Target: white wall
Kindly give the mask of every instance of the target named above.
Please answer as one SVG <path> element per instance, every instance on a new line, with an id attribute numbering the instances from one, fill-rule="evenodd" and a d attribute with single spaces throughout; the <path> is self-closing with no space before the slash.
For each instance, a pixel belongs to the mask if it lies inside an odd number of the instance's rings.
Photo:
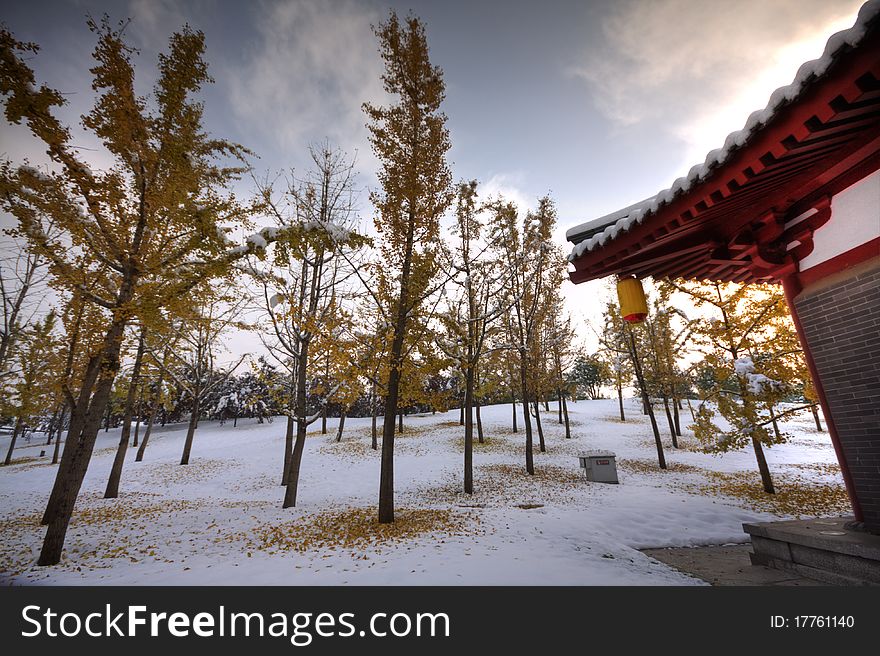
<path id="1" fill-rule="evenodd" d="M 816 231 L 813 236 L 814 248 L 811 254 L 801 261 L 799 269 L 803 271 L 848 251 L 880 236 L 880 169 L 872 174 L 837 194 L 831 199 L 832 214 L 830 220 Z"/>

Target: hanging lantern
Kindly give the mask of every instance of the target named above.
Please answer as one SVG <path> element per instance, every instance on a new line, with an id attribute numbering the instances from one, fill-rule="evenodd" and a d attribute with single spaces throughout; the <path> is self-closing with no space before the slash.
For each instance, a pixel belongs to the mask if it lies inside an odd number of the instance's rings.
<path id="1" fill-rule="evenodd" d="M 640 281 L 636 278 L 623 278 L 618 281 L 617 286 L 618 297 L 621 314 L 624 320 L 630 323 L 640 323 L 646 318 L 648 311 L 646 297 Z"/>

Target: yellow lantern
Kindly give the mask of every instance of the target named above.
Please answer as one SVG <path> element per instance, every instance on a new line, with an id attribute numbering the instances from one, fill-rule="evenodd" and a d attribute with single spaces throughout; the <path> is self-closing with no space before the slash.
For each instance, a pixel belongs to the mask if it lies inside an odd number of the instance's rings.
<path id="1" fill-rule="evenodd" d="M 639 323 L 645 320 L 648 313 L 648 309 L 645 294 L 640 281 L 636 278 L 623 278 L 618 281 L 617 286 L 618 297 L 621 314 L 625 321 L 632 323 Z"/>

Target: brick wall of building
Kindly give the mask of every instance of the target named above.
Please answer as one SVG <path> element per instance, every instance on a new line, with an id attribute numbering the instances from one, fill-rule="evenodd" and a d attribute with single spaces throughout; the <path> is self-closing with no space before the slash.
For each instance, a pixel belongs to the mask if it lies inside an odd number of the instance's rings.
<path id="1" fill-rule="evenodd" d="M 874 259 L 846 274 L 835 275 L 833 280 L 821 281 L 802 292 L 795 301 L 805 336 L 824 387 L 831 415 L 850 471 L 867 528 L 873 532 L 880 532 L 880 259 Z"/>

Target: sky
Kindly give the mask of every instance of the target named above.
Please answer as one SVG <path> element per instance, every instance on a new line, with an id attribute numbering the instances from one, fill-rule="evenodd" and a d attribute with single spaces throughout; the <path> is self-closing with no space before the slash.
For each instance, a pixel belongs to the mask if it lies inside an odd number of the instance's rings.
<path id="1" fill-rule="evenodd" d="M 393 9 L 402 15 L 410 11 L 425 21 L 432 62 L 442 68 L 448 94 L 442 106 L 453 143 L 448 159 L 455 179 L 478 179 L 483 198 L 501 193 L 525 210 L 548 192 L 556 202 L 559 218 L 556 240 L 567 254 L 564 230 L 658 193 L 722 143 L 729 132 L 740 129 L 751 111 L 765 106 L 773 89 L 791 82 L 801 62 L 820 57 L 828 36 L 853 24 L 861 2 L 854 0 L 608 0 L 591 1 L 388 0 L 31 0 L 24 2 L 3 1 L 0 19 L 19 39 L 39 43 L 42 51 L 30 61 L 40 81 L 69 94 L 66 114 L 73 124 L 90 107 L 90 58 L 94 40 L 86 26 L 86 15 L 132 20 L 125 33 L 140 52 L 135 61 L 139 92 L 147 93 L 154 79 L 156 55 L 166 47 L 168 36 L 185 23 L 206 33 L 208 67 L 215 81 L 204 93 L 207 129 L 215 135 L 241 143 L 260 156 L 251 161 L 257 175 L 306 166 L 309 144 L 326 140 L 357 156 L 363 222 L 368 227 L 372 214 L 367 191 L 376 187 L 376 161 L 369 149 L 362 102 L 387 103 L 380 81 L 382 67 L 371 28 Z M 588 348 L 596 342 L 587 322 L 598 322 L 607 282 L 565 285 L 566 303 Z M 39 163 L 42 151 L 22 128 L 0 123 L 0 154 L 17 162 L 26 156 Z M 103 157 L 98 149 L 84 152 L 99 167 Z M 83 148 L 96 146 L 83 134 Z"/>

